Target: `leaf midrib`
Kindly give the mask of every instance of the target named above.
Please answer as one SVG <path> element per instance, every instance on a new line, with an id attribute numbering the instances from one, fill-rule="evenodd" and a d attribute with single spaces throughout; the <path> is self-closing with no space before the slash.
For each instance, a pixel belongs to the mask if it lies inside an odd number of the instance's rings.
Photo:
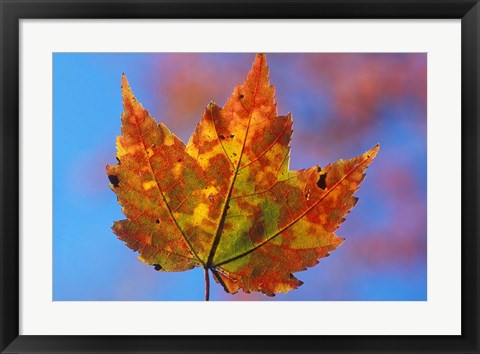
<path id="1" fill-rule="evenodd" d="M 239 158 L 238 163 L 235 169 L 234 175 L 230 184 L 228 193 L 225 199 L 225 203 L 223 204 L 220 222 L 218 226 L 212 246 L 207 260 L 206 267 L 213 268 L 212 263 L 222 235 L 223 231 L 223 227 L 225 220 L 227 209 L 236 179 L 240 170 L 240 167 L 246 143 L 247 138 L 249 131 L 252 117 L 255 106 L 258 90 L 261 75 L 263 67 L 263 60 L 265 60 L 262 56 L 261 59 L 260 68 L 256 80 L 256 81 L 252 107 L 249 114 L 249 118 L 243 143 Z M 223 149 L 223 145 L 220 141 L 222 147 Z"/>
<path id="2" fill-rule="evenodd" d="M 264 241 L 251 249 L 231 258 L 224 261 L 221 261 L 211 266 L 213 267 L 218 267 L 225 264 L 232 262 L 245 256 L 253 252 L 281 234 L 284 231 L 292 226 L 300 220 L 314 208 L 322 201 L 339 185 L 352 173 L 359 168 L 369 160 L 368 156 L 367 158 L 350 170 L 345 176 L 332 186 L 332 188 L 320 198 L 320 199 L 307 209 L 295 219 Z"/>
<path id="3" fill-rule="evenodd" d="M 165 205 L 171 217 L 182 236 L 188 246 L 190 250 L 197 260 L 197 261 L 203 265 L 205 265 L 204 263 L 198 255 L 181 228 L 172 211 L 167 201 L 164 193 L 162 189 L 159 184 L 158 180 L 155 174 L 152 166 L 150 160 L 150 156 L 148 155 L 146 145 L 142 135 L 139 128 L 139 122 L 137 121 L 137 117 L 135 114 L 135 126 L 143 146 L 143 150 L 148 164 L 149 169 L 155 181 L 156 186 L 159 191 L 161 195 Z M 157 130 L 160 126 L 156 124 Z"/>

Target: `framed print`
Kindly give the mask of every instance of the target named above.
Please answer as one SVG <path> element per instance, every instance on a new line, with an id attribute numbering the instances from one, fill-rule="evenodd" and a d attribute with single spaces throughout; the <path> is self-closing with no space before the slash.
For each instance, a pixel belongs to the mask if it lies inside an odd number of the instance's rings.
<path id="1" fill-rule="evenodd" d="M 364 352 L 421 353 L 425 352 L 478 353 L 478 188 L 479 6 L 477 1 L 387 1 L 232 2 L 34 1 L 20 2 L 1 1 L 2 30 L 1 167 L 2 208 L 0 352 L 4 353 L 49 352 L 175 352 L 250 353 L 283 352 L 307 353 Z"/>

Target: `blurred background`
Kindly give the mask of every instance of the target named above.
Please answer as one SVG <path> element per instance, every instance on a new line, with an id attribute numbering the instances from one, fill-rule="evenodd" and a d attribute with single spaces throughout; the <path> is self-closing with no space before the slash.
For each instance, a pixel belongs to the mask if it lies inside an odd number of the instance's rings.
<path id="1" fill-rule="evenodd" d="M 267 53 L 271 81 L 275 86 L 279 115 L 292 112 L 294 124 L 290 168 L 294 170 L 354 157 L 380 143 L 381 149 L 357 195 L 361 199 L 336 233 L 346 239 L 343 245 L 313 268 L 295 275 L 305 283 L 299 289 L 270 298 L 258 293 L 229 295 L 212 280 L 211 300 L 281 301 L 288 300 L 405 300 L 421 301 L 427 299 L 427 201 L 426 196 L 427 164 L 427 55 L 423 53 L 379 54 L 338 53 L 328 54 Z M 122 106 L 120 84 L 122 72 L 126 74 L 137 98 L 158 122 L 162 122 L 186 143 L 206 106 L 212 99 L 222 107 L 236 84 L 243 81 L 253 62 L 254 54 L 55 53 L 53 57 L 54 157 L 53 206 L 53 301 L 86 300 L 204 300 L 203 272 L 202 268 L 180 273 L 162 273 L 136 259 L 137 255 L 116 238 L 110 228 L 115 220 L 124 218 L 105 173 L 105 164 L 116 164 L 115 138 L 120 132 Z"/>

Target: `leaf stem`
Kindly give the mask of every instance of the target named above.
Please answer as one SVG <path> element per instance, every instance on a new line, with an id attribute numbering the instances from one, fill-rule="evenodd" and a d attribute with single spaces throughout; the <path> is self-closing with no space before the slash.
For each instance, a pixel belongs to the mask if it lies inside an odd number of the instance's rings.
<path id="1" fill-rule="evenodd" d="M 209 301 L 210 289 L 210 285 L 208 269 L 209 268 L 205 267 L 204 270 L 205 289 L 205 301 Z"/>

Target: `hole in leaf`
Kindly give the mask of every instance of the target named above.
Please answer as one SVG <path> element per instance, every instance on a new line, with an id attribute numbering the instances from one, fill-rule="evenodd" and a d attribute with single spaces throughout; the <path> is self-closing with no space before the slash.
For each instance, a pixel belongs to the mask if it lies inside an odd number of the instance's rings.
<path id="1" fill-rule="evenodd" d="M 309 200 L 311 194 L 311 190 L 308 190 L 307 194 L 305 194 L 306 201 L 307 200 Z"/>
<path id="2" fill-rule="evenodd" d="M 162 266 L 159 264 L 153 264 L 154 267 L 156 271 L 158 271 L 162 269 Z"/>
<path id="3" fill-rule="evenodd" d="M 317 186 L 323 190 L 326 188 L 326 179 L 327 175 L 326 173 L 321 175 L 320 176 L 320 177 L 318 181 L 317 182 Z"/>
<path id="4" fill-rule="evenodd" d="M 118 187 L 119 183 L 119 180 L 117 176 L 113 175 L 108 175 L 108 178 L 110 182 L 114 187 Z"/>
<path id="5" fill-rule="evenodd" d="M 213 196 L 210 195 L 208 198 L 209 200 L 213 202 L 214 200 Z"/>

